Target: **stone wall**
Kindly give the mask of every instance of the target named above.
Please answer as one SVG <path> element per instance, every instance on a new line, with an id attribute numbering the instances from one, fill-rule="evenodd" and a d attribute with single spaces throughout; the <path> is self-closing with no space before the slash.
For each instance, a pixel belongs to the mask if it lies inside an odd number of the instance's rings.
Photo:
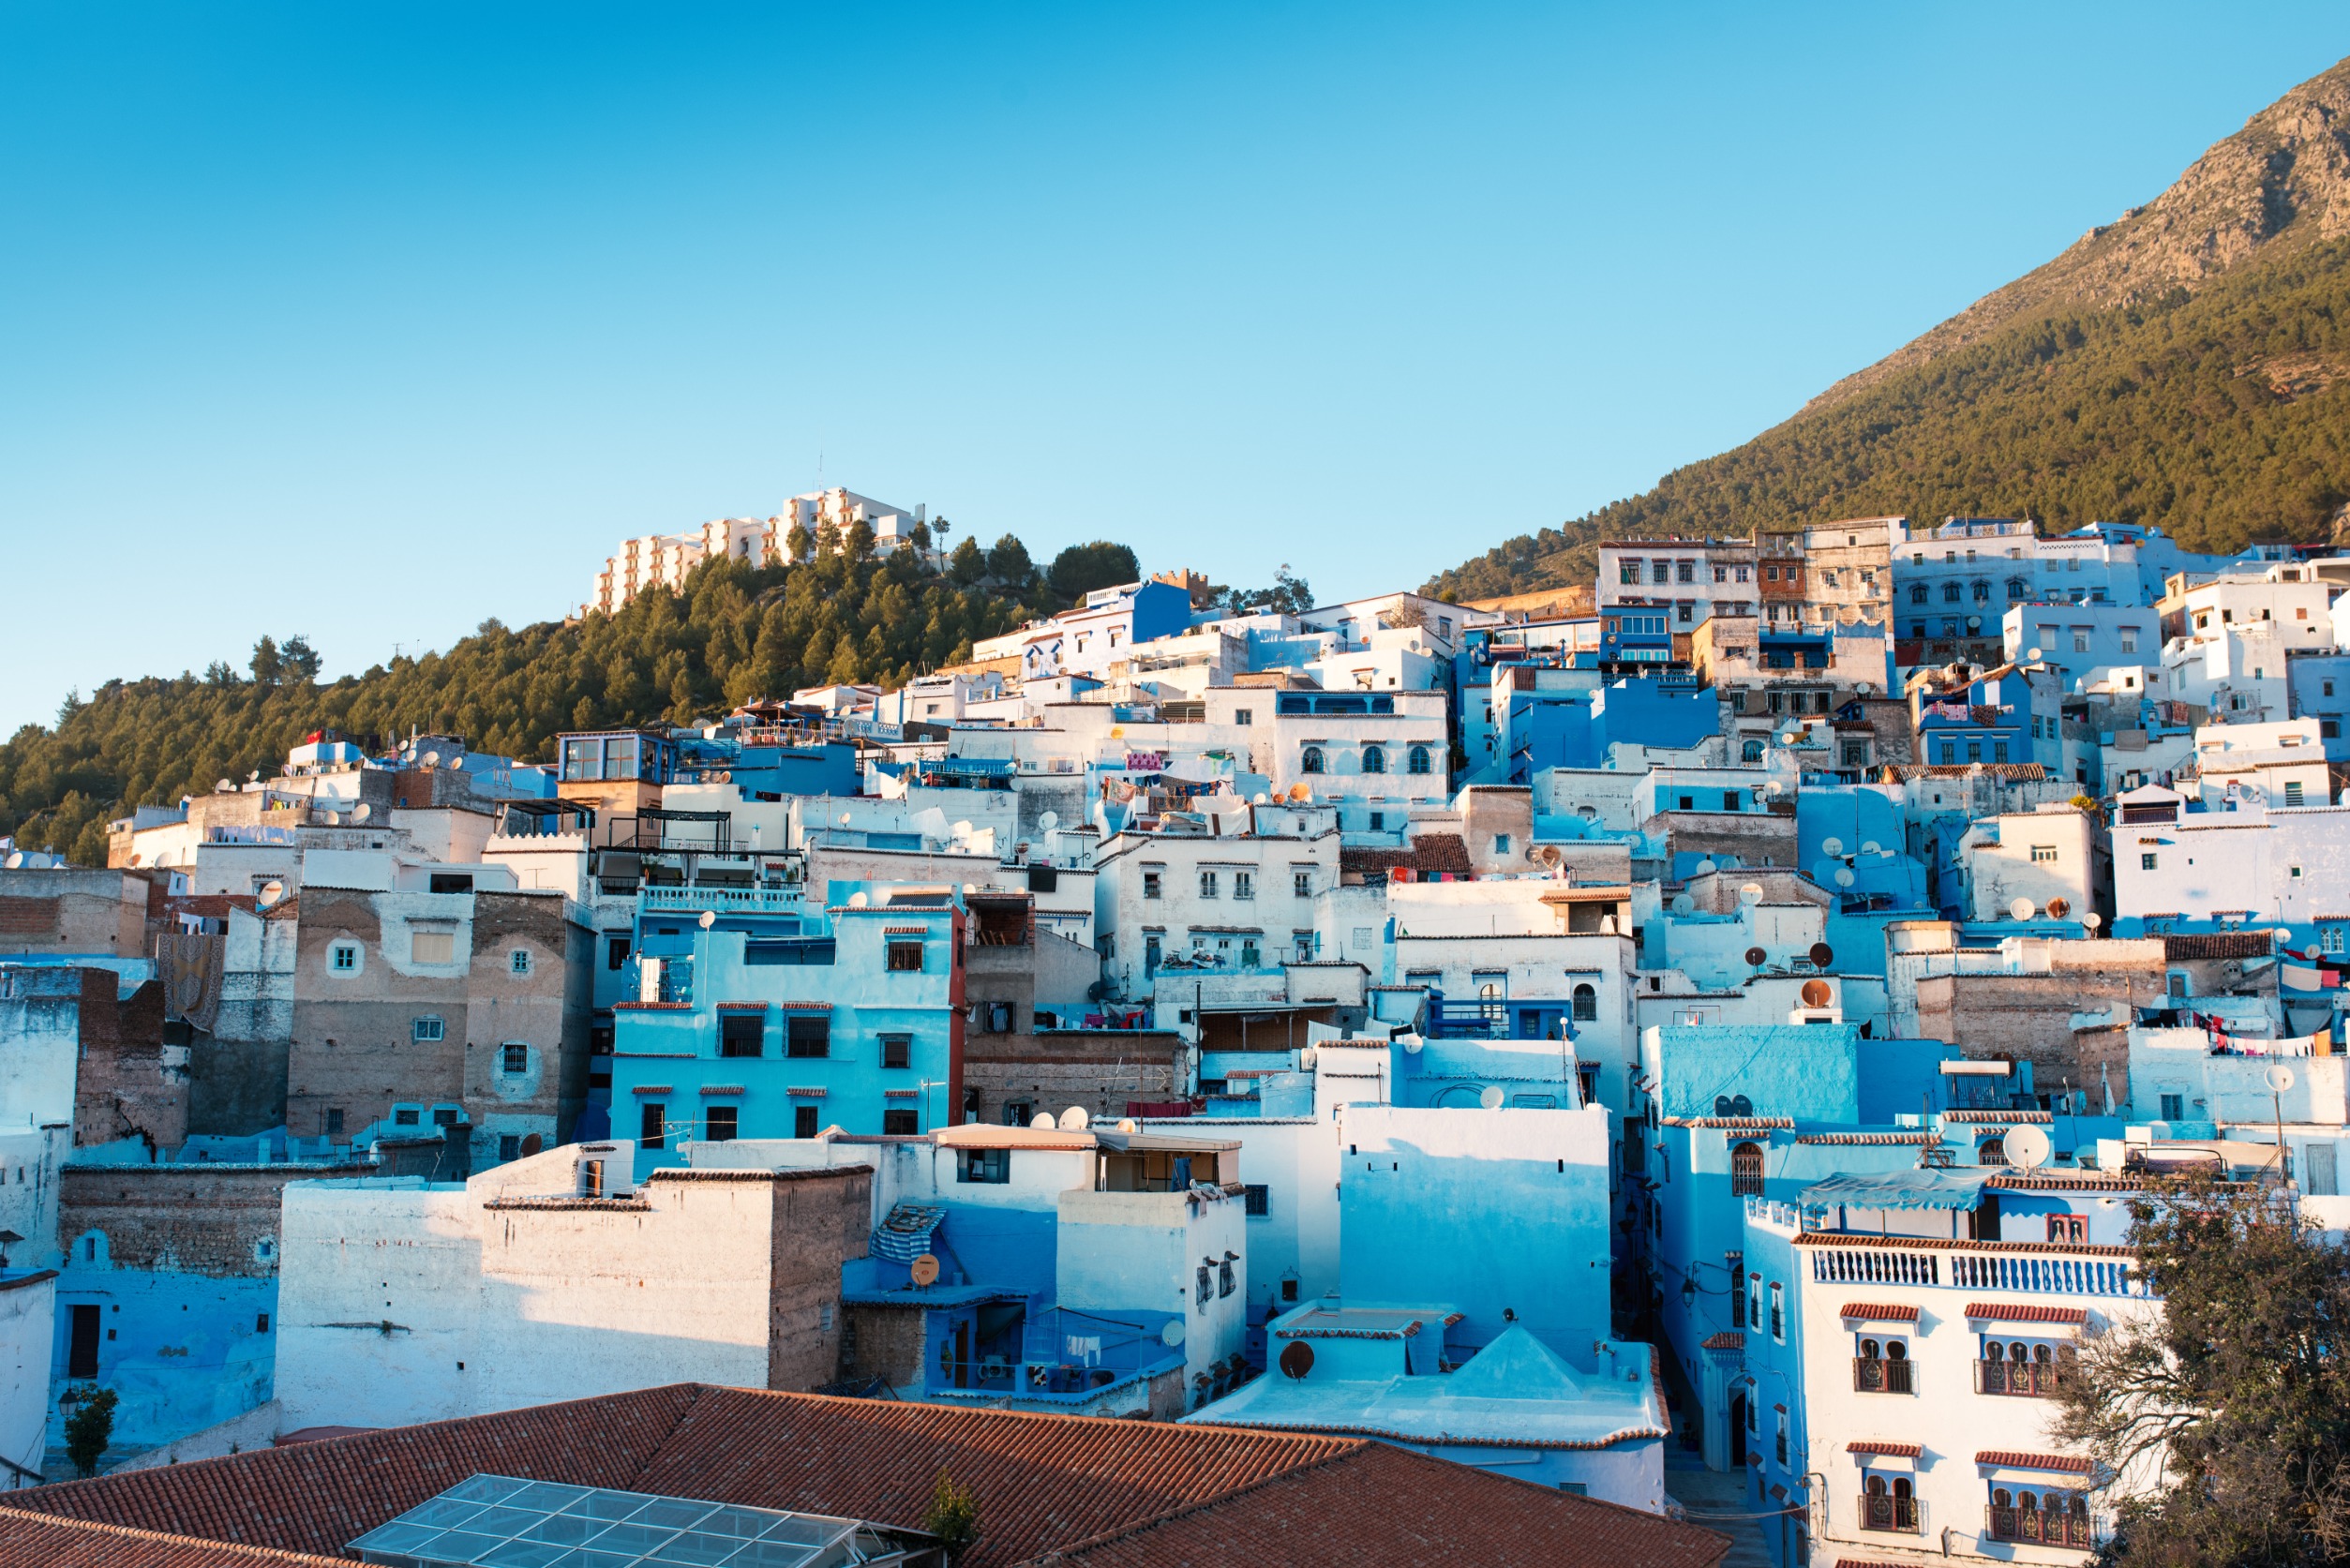
<path id="1" fill-rule="evenodd" d="M 126 1139 L 143 1139 L 151 1147 L 176 1148 L 187 1137 L 188 1115 L 188 1055 L 185 1047 L 166 1042 L 163 988 L 159 981 L 148 981 L 127 997 L 118 997 L 118 978 L 112 970 L 80 969 L 82 991 L 79 1010 L 80 1049 L 73 1117 L 76 1145 L 97 1145 Z"/>
<path id="2" fill-rule="evenodd" d="M 872 1170 L 864 1165 L 775 1173 L 767 1387 L 781 1391 L 811 1391 L 839 1377 L 845 1334 L 839 1310 L 843 1262 L 867 1255 L 872 1223 Z"/>
<path id="3" fill-rule="evenodd" d="M 216 1277 L 275 1278 L 278 1268 L 281 1192 L 291 1181 L 372 1174 L 372 1167 L 304 1165 L 238 1166 L 191 1164 L 160 1166 L 65 1166 L 59 1176 L 58 1238 L 69 1248 L 68 1269 L 79 1270 L 94 1263 L 120 1270 L 166 1271 Z M 95 1232 L 100 1242 L 94 1259 L 86 1243 Z"/>

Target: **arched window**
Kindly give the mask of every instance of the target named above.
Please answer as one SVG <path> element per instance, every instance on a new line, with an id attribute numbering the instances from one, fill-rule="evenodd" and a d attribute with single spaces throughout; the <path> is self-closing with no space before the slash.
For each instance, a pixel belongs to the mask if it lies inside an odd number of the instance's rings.
<path id="1" fill-rule="evenodd" d="M 2013 1496 L 2009 1490 L 2003 1487 L 1995 1487 L 1993 1493 L 1993 1507 L 2005 1510 L 2013 1506 Z"/>
<path id="2" fill-rule="evenodd" d="M 1363 754 L 1362 769 L 1365 774 L 1384 774 L 1386 770 L 1386 759 L 1383 749 L 1377 745 L 1366 746 Z"/>
<path id="3" fill-rule="evenodd" d="M 1886 1342 L 1886 1359 L 1893 1361 L 1901 1361 L 1906 1359 L 1906 1342 L 1894 1338 Z"/>
<path id="4" fill-rule="evenodd" d="M 1310 746 L 1304 749 L 1301 761 L 1301 771 L 1308 774 L 1319 774 L 1325 772 L 1325 763 L 1324 754 L 1319 747 Z"/>
<path id="5" fill-rule="evenodd" d="M 1983 580 L 1975 580 L 1971 586 L 1971 596 L 1976 603 L 1987 603 L 1991 597 L 1989 582 Z"/>
<path id="6" fill-rule="evenodd" d="M 1869 1495 L 1880 1497 L 1886 1494 L 1886 1481 L 1880 1476 L 1871 1474 L 1865 1480 L 1865 1489 Z"/>
<path id="7" fill-rule="evenodd" d="M 1744 762 L 1754 763 L 1762 761 L 1765 754 L 1765 742 L 1758 738 L 1750 738 L 1744 742 L 1742 748 L 1742 757 Z"/>
<path id="8" fill-rule="evenodd" d="M 1741 1141 L 1731 1148 L 1731 1188 L 1734 1195 L 1761 1195 L 1763 1191 L 1763 1154 L 1760 1145 L 1751 1141 Z"/>
<path id="9" fill-rule="evenodd" d="M 2012 577 L 2006 581 L 2006 596 L 2011 601 L 2020 601 L 2028 597 L 2029 591 L 2028 584 L 2022 577 Z"/>
<path id="10" fill-rule="evenodd" d="M 1572 1018 L 1578 1022 L 1594 1022 L 1597 1017 L 1597 1000 L 1595 987 L 1587 982 L 1577 984 L 1572 994 Z"/>
<path id="11" fill-rule="evenodd" d="M 1930 602 L 1930 593 L 1927 585 L 1920 583 L 1910 585 L 1909 593 L 1909 602 L 1914 605 L 1924 605 Z"/>
<path id="12" fill-rule="evenodd" d="M 1872 1338 L 1864 1337 L 1860 1342 L 1860 1355 L 1862 1360 L 1874 1361 L 1879 1359 L 1881 1353 L 1879 1342 Z"/>
<path id="13" fill-rule="evenodd" d="M 2042 1365 L 2049 1365 L 2053 1359 L 2053 1354 L 2050 1347 L 2044 1344 L 2033 1347 L 2032 1361 Z"/>
<path id="14" fill-rule="evenodd" d="M 2004 1348 L 1999 1341 L 1992 1340 L 1986 1343 L 1984 1351 L 1984 1360 L 1991 1362 L 2001 1362 L 2004 1358 Z"/>
<path id="15" fill-rule="evenodd" d="M 1411 775 L 1429 775 L 1431 771 L 1430 755 L 1428 748 L 1424 746 L 1414 746 L 1409 751 L 1407 769 Z"/>
<path id="16" fill-rule="evenodd" d="M 1983 1166 L 2007 1164 L 2002 1137 L 1995 1136 L 1983 1141 L 1979 1149 L 1979 1162 Z"/>
<path id="17" fill-rule="evenodd" d="M 1961 587 L 1956 581 L 1947 581 L 1942 586 L 1942 599 L 1944 603 L 1955 604 L 1961 600 Z"/>

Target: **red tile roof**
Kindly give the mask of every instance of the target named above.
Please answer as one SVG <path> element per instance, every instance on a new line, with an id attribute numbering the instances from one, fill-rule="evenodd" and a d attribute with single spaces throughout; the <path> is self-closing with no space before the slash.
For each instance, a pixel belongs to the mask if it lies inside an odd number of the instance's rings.
<path id="1" fill-rule="evenodd" d="M 1922 1444 L 1879 1440 L 1851 1440 L 1846 1443 L 1846 1451 L 1852 1454 L 1916 1457 L 1922 1455 Z"/>
<path id="2" fill-rule="evenodd" d="M 1733 1331 L 1721 1331 L 1711 1336 L 1702 1342 L 1701 1348 L 1709 1350 L 1743 1350 L 1745 1336 L 1742 1333 Z"/>
<path id="3" fill-rule="evenodd" d="M 249 1546 L 238 1546 L 185 1536 L 32 1513 L 7 1506 L 0 1509 L 0 1563 L 67 1568 L 347 1568 L 348 1560 Z"/>
<path id="4" fill-rule="evenodd" d="M 1368 874 L 1407 867 L 1421 874 L 1448 872 L 1464 876 L 1473 870 L 1463 837 L 1459 834 L 1426 833 L 1413 836 L 1408 849 L 1385 849 L 1365 846 L 1340 846 L 1340 871 Z"/>
<path id="5" fill-rule="evenodd" d="M 2212 933 L 2164 935 L 2163 939 L 2165 961 L 2239 959 L 2264 957 L 2270 953 L 2271 932 L 2262 930 L 2254 932 Z"/>
<path id="6" fill-rule="evenodd" d="M 1839 1316 L 1844 1319 L 1852 1320 L 1915 1322 L 1919 1316 L 1919 1308 L 1914 1306 L 1854 1303 L 1842 1307 Z"/>
<path id="7" fill-rule="evenodd" d="M 2083 1309 L 2035 1305 L 1973 1303 L 1966 1307 L 1964 1316 L 1970 1320 L 2049 1323 L 2087 1324 L 2087 1312 Z"/>
<path id="8" fill-rule="evenodd" d="M 2093 1471 L 2092 1461 L 2085 1457 L 2032 1454 L 2026 1451 L 1978 1451 L 1973 1461 L 1977 1464 L 2014 1469 L 2027 1469 L 2060 1473 L 2088 1474 Z"/>
<path id="9" fill-rule="evenodd" d="M 1704 1568 L 1728 1551 L 1724 1537 L 1356 1439 L 960 1409 L 682 1384 L 266 1450 L 34 1489 L 14 1496 L 22 1509 L 329 1557 L 356 1536 L 472 1474 L 486 1471 L 918 1526 L 942 1468 L 977 1493 L 984 1532 L 965 1568 L 1008 1568 L 1058 1549 L 1104 1565 L 1216 1561 L 1218 1553 L 1183 1543 L 1244 1532 L 1270 1563 L 1538 1563 L 1602 1560 L 1614 1568 Z M 155 1568 L 199 1568 L 196 1560 L 161 1560 Z"/>
<path id="10" fill-rule="evenodd" d="M 1386 1444 L 1370 1443 L 1359 1451 L 1267 1479 L 1221 1499 L 1179 1508 L 1147 1522 L 1059 1548 L 1050 1561 L 1081 1568 L 1194 1568 L 1243 1561 L 1265 1568 L 1385 1562 L 1537 1568 L 1580 1563 L 1637 1563 L 1709 1568 L 1722 1560 L 1730 1543 L 1710 1531 L 1434 1458 Z"/>

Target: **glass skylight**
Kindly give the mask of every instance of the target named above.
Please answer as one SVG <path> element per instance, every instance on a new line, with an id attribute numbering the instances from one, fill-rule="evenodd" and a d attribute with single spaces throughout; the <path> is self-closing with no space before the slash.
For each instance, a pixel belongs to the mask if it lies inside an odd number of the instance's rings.
<path id="1" fill-rule="evenodd" d="M 478 1473 L 348 1544 L 363 1561 L 395 1568 L 822 1568 L 927 1562 L 933 1543 L 923 1534 L 845 1518 Z"/>

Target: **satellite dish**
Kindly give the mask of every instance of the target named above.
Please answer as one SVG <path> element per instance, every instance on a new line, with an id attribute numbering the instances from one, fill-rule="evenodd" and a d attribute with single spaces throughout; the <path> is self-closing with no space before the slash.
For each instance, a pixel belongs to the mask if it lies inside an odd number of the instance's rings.
<path id="1" fill-rule="evenodd" d="M 1132 1133 L 1139 1130 L 1138 1124 L 1133 1118 L 1120 1119 L 1115 1129 L 1122 1133 Z"/>
<path id="2" fill-rule="evenodd" d="M 1261 791 L 1254 794 L 1252 803 L 1261 806 L 1270 804 L 1270 798 L 1266 792 Z"/>
<path id="3" fill-rule="evenodd" d="M 1748 966 L 1759 968 L 1766 963 L 1768 956 L 1767 950 L 1758 946 L 1747 948 L 1744 956 Z"/>
<path id="4" fill-rule="evenodd" d="M 441 760 L 441 754 L 437 750 L 426 752 L 422 759 L 423 768 L 429 769 L 437 767 Z"/>
<path id="5" fill-rule="evenodd" d="M 1971 616 L 1967 619 L 1969 630 L 1979 630 L 1983 623 L 1983 619 L 1979 616 Z"/>
<path id="6" fill-rule="evenodd" d="M 1824 968 L 1833 963 L 1834 956 L 1833 948 L 1823 941 L 1811 945 L 1807 951 L 1807 957 L 1816 966 Z"/>
<path id="7" fill-rule="evenodd" d="M 2274 939 L 2281 944 L 2290 943 L 2293 934 L 2290 928 L 2281 927 L 2276 929 L 2271 933 Z"/>
<path id="8" fill-rule="evenodd" d="M 1072 1106 L 1066 1109 L 1059 1117 L 1058 1124 L 1060 1129 L 1077 1131 L 1085 1129 L 1089 1122 L 1088 1113 L 1082 1107 Z"/>
<path id="9" fill-rule="evenodd" d="M 215 790 L 219 793 L 232 792 L 235 787 L 232 780 L 225 777 L 216 780 Z"/>
<path id="10" fill-rule="evenodd" d="M 1311 799 L 1311 787 L 1301 781 L 1292 785 L 1289 791 L 1289 798 L 1292 802 L 1302 804 Z"/>
<path id="11" fill-rule="evenodd" d="M 351 814 L 353 822 L 364 822 L 369 819 L 372 814 L 372 809 L 370 804 L 363 802 L 354 807 Z"/>
<path id="12" fill-rule="evenodd" d="M 1873 694 L 1875 689 L 1872 682 L 1864 680 L 1856 683 L 1854 689 L 1858 696 L 1865 698 Z"/>
<path id="13" fill-rule="evenodd" d="M 2040 662 L 2043 656 L 2043 650 L 2036 646 L 2026 651 L 2025 657 L 2027 662 Z"/>
<path id="14" fill-rule="evenodd" d="M 716 911 L 704 911 L 698 918 L 698 923 L 702 929 L 709 930 L 714 927 L 717 918 Z"/>
<path id="15" fill-rule="evenodd" d="M 1414 1055 L 1421 1053 L 1424 1049 L 1424 1041 L 1419 1036 L 1406 1036 L 1401 1042 L 1405 1053 Z"/>
<path id="16" fill-rule="evenodd" d="M 1058 825 L 1059 819 L 1055 812 L 1048 810 L 1043 812 L 1039 819 L 1040 825 L 1044 829 L 1049 830 L 1055 829 Z"/>
<path id="17" fill-rule="evenodd" d="M 1800 990 L 1800 997 L 1805 1008 L 1827 1008 L 1833 999 L 1833 991 L 1826 981 L 1815 978 L 1804 981 Z"/>
<path id="18" fill-rule="evenodd" d="M 2012 918 L 2020 921 L 2031 918 L 2037 907 L 2030 899 L 2020 896 L 2010 902 L 2008 910 Z"/>
<path id="19" fill-rule="evenodd" d="M 925 1252 L 917 1257 L 909 1266 L 912 1280 L 917 1286 L 926 1288 L 936 1281 L 940 1273 L 939 1260 L 933 1254 Z"/>
<path id="20" fill-rule="evenodd" d="M 1314 1363 L 1315 1357 L 1311 1347 L 1303 1340 L 1290 1342 L 1282 1351 L 1279 1358 L 1280 1369 L 1292 1380 L 1301 1380 L 1309 1374 Z"/>
<path id="21" fill-rule="evenodd" d="M 1487 1110 L 1494 1110 L 1502 1108 L 1505 1098 L 1504 1091 L 1499 1085 L 1489 1085 L 1481 1091 L 1479 1098 L 1480 1106 Z"/>
<path id="22" fill-rule="evenodd" d="M 20 851 L 11 851 L 0 863 L 0 868 L 11 870 L 22 869 L 24 863 L 24 854 Z"/>
<path id="23" fill-rule="evenodd" d="M 846 827 L 852 823 L 853 819 L 852 814 L 846 812 L 841 814 L 839 821 L 842 826 Z"/>
<path id="24" fill-rule="evenodd" d="M 1822 841 L 1822 848 L 1825 854 L 1832 857 L 1841 856 L 1844 852 L 1843 843 L 1839 837 L 1831 836 Z"/>
<path id="25" fill-rule="evenodd" d="M 2007 1161 L 2011 1166 L 2027 1171 L 2039 1169 L 2046 1164 L 2054 1151 L 2049 1133 L 2037 1126 L 2025 1125 L 2010 1128 L 2001 1142 Z"/>
<path id="26" fill-rule="evenodd" d="M 1839 866 L 1834 870 L 1834 880 L 1839 888 L 1850 888 L 1856 881 L 1855 874 L 1850 868 Z"/>
<path id="27" fill-rule="evenodd" d="M 2263 1072 L 2263 1081 L 2274 1093 L 2281 1094 L 2292 1088 L 2297 1081 L 2293 1069 L 2282 1064 L 2274 1064 Z"/>
<path id="28" fill-rule="evenodd" d="M 1739 895 L 1742 903 L 1751 907 L 1759 904 L 1765 895 L 1765 890 L 1760 884 L 1749 882 L 1741 887 Z"/>
<path id="29" fill-rule="evenodd" d="M 2081 918 L 2081 923 L 2088 930 L 2093 932 L 2100 928 L 2103 923 L 2102 916 L 2092 910 L 2084 914 Z"/>
<path id="30" fill-rule="evenodd" d="M 1859 850 L 1859 854 L 1874 856 L 1882 853 L 1881 846 L 1876 840 L 1863 841 Z"/>
<path id="31" fill-rule="evenodd" d="M 1039 1112 L 1032 1119 L 1030 1125 L 1031 1129 L 1040 1130 L 1057 1130 L 1057 1123 L 1052 1113 L 1045 1112 Z"/>
<path id="32" fill-rule="evenodd" d="M 862 909 L 868 907 L 870 903 L 869 894 L 862 890 L 852 893 L 848 901 L 848 908 Z"/>
<path id="33" fill-rule="evenodd" d="M 1673 913 L 1679 915 L 1685 915 L 1694 912 L 1695 906 L 1694 899 L 1685 892 L 1674 896 L 1670 906 Z"/>
<path id="34" fill-rule="evenodd" d="M 1694 869 L 1694 875 L 1706 876 L 1715 874 L 1718 869 L 1716 863 L 1711 858 L 1699 861 Z"/>
<path id="35" fill-rule="evenodd" d="M 1537 855 L 1538 861 L 1548 867 L 1556 868 L 1561 862 L 1564 857 L 1556 845 L 1543 845 Z"/>
<path id="36" fill-rule="evenodd" d="M 1160 1336 L 1163 1344 L 1170 1348 L 1180 1347 L 1186 1337 L 1186 1322 L 1181 1317 L 1171 1319 L 1163 1324 Z"/>
<path id="37" fill-rule="evenodd" d="M 2071 906 L 2068 900 L 2058 897 L 2050 900 L 2046 907 L 2047 916 L 2053 919 L 2063 919 L 2071 913 Z"/>
<path id="38" fill-rule="evenodd" d="M 262 908 L 272 906 L 284 897 L 285 886 L 282 881 L 274 879 L 264 884 L 258 891 L 258 902 Z"/>

